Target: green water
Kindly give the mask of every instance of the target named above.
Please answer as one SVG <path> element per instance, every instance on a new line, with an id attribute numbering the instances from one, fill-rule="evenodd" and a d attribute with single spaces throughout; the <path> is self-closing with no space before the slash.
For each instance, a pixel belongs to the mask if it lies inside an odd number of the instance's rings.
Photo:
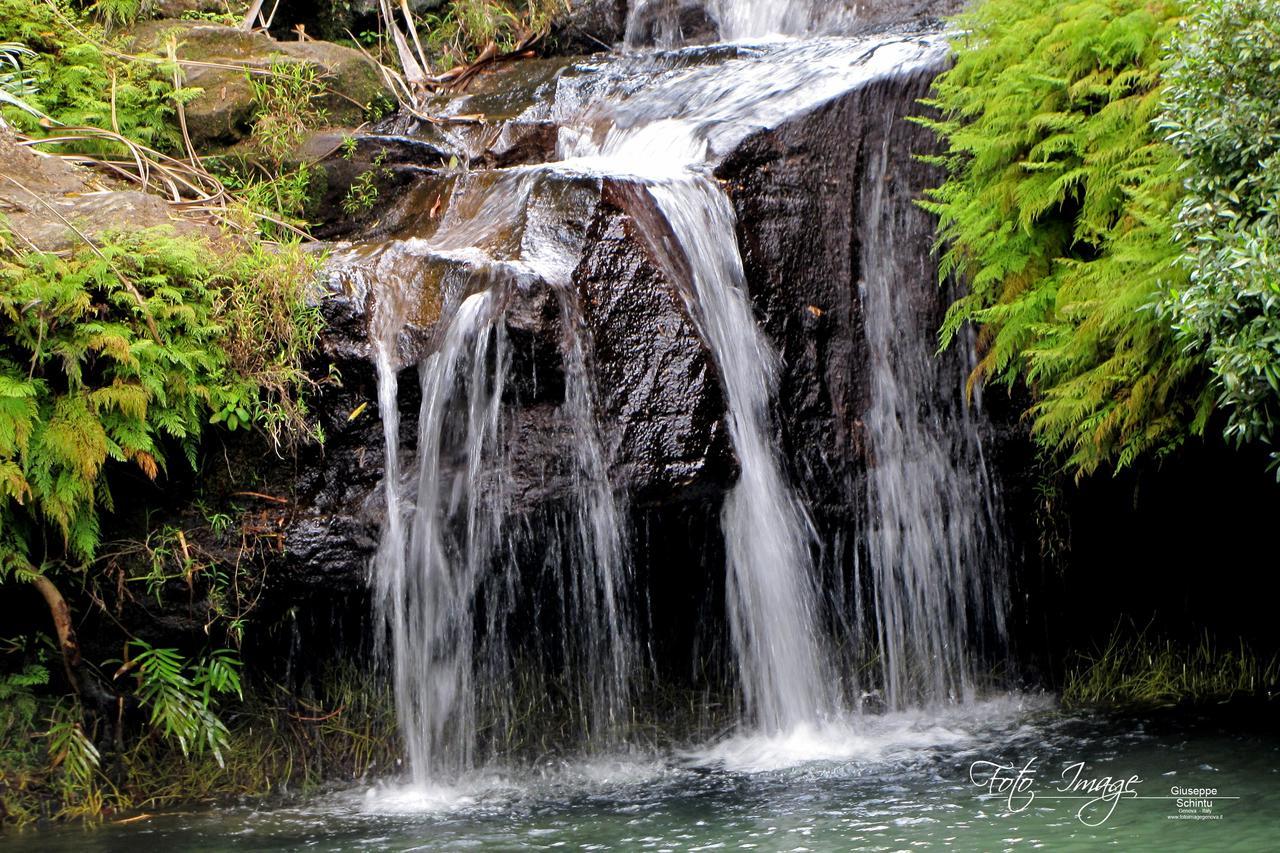
<path id="1" fill-rule="evenodd" d="M 962 711 L 873 718 L 781 739 L 739 737 L 697 752 L 601 759 L 507 772 L 493 770 L 429 790 L 380 785 L 333 793 L 286 805 L 234 807 L 159 816 L 122 825 L 28 833 L 3 840 L 14 851 L 467 850 L 677 850 L 836 851 L 849 850 L 1057 850 L 1280 851 L 1280 736 L 1266 717 L 1166 717 L 1118 720 L 1064 716 L 1038 702 L 1004 698 Z M 1081 821 L 1076 811 L 1088 800 L 1056 798 L 1063 769 L 1081 761 L 1080 777 L 1139 778 L 1103 822 L 1109 803 L 1094 803 Z M 1007 796 L 992 796 L 970 778 L 974 761 L 1024 767 L 1033 758 L 1035 800 L 1011 814 Z M 1194 806 L 1182 815 L 1170 788 L 1216 788 L 1211 806 Z"/>

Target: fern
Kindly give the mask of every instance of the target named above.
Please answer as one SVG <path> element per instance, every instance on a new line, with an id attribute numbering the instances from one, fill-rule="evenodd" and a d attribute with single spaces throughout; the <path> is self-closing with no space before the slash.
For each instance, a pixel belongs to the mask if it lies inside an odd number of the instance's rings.
<path id="1" fill-rule="evenodd" d="M 1181 189 L 1177 155 L 1152 127 L 1162 99 L 1163 48 L 1181 11 L 1176 2 L 985 0 L 958 21 L 964 31 L 954 68 L 940 77 L 928 102 L 938 115 L 919 119 L 946 143 L 945 154 L 931 159 L 945 168 L 946 182 L 930 192 L 924 206 L 939 216 L 942 276 L 960 275 L 970 289 L 948 312 L 940 338 L 946 347 L 965 323 L 979 324 L 980 360 L 971 381 L 1024 382 L 1034 393 L 1033 431 L 1041 446 L 1082 475 L 1103 466 L 1122 467 L 1143 456 L 1164 454 L 1203 428 L 1213 402 L 1205 387 L 1202 359 L 1184 353 L 1157 309 L 1165 294 L 1187 280 L 1171 232 Z"/>
<path id="2" fill-rule="evenodd" d="M 223 257 L 201 242 L 154 231 L 105 239 L 97 254 L 86 249 L 70 259 L 11 248 L 0 260 L 0 458 L 0 581 L 15 566 L 29 568 L 48 561 L 86 562 L 94 557 L 99 536 L 99 511 L 109 499 L 104 472 L 109 464 L 129 464 L 154 480 L 166 470 L 166 450 L 176 446 L 190 460 L 204 427 L 229 408 L 243 414 L 232 427 L 260 426 L 279 441 L 286 433 L 306 434 L 305 411 L 297 395 L 307 382 L 300 364 L 319 333 L 319 316 L 305 302 L 313 266 L 296 249 L 272 252 L 247 247 L 242 257 Z M 65 549 L 49 548 L 41 531 L 47 526 L 58 532 Z"/>
<path id="3" fill-rule="evenodd" d="M 21 105 L 0 97 L 0 118 L 32 136 L 48 135 L 50 127 L 41 120 L 46 116 L 65 126 L 87 126 L 116 131 L 161 151 L 180 147 L 181 137 L 177 124 L 172 69 L 153 61 L 139 61 L 128 57 L 124 38 L 110 35 L 96 19 L 68 0 L 0 0 L 0 41 L 21 44 L 31 52 L 23 56 Z M 109 25 L 123 21 L 142 6 L 139 0 L 106 0 L 97 7 L 100 17 Z M 115 143 L 100 141 L 81 141 L 71 146 L 90 154 L 122 154 L 122 149 Z"/>
<path id="4" fill-rule="evenodd" d="M 223 752 L 227 747 L 229 733 L 224 723 L 215 715 L 217 696 L 234 693 L 240 696 L 239 659 L 229 650 L 219 650 L 195 665 L 193 675 L 188 675 L 192 665 L 174 649 L 152 647 L 140 639 L 129 644 L 139 652 L 132 662 L 138 677 L 137 697 L 150 711 L 150 721 L 153 729 L 178 743 L 184 755 L 209 751 L 220 765 L 224 764 Z"/>

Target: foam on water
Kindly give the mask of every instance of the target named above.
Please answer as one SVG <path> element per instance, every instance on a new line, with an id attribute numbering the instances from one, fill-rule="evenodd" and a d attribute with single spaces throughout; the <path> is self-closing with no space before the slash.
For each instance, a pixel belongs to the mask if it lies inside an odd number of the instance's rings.
<path id="1" fill-rule="evenodd" d="M 1052 706 L 1044 696 L 1009 694 L 965 705 L 900 711 L 877 715 L 847 715 L 837 719 L 799 725 L 777 733 L 742 732 L 715 743 L 682 753 L 682 757 L 693 766 L 709 767 L 737 773 L 764 773 L 798 768 L 817 763 L 881 764 L 915 759 L 945 748 L 958 748 L 968 742 L 975 741 L 1025 715 Z"/>

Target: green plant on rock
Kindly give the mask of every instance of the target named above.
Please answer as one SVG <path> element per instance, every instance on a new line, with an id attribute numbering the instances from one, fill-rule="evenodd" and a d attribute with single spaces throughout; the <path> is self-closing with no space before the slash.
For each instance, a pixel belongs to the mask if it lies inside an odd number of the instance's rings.
<path id="1" fill-rule="evenodd" d="M 1203 429 L 1213 404 L 1198 355 L 1185 352 L 1157 308 L 1165 293 L 1186 283 L 1172 227 L 1182 192 L 1177 154 L 1153 126 L 1163 95 L 1164 48 L 1181 12 L 1180 3 L 1137 0 L 985 0 L 959 19 L 956 65 L 938 79 L 929 103 L 939 116 L 920 120 L 944 141 L 944 154 L 931 159 L 945 168 L 946 178 L 924 204 L 940 217 L 941 275 L 959 275 L 969 291 L 950 308 L 941 336 L 946 346 L 966 322 L 980 325 L 980 361 L 971 381 L 1023 382 L 1033 391 L 1033 432 L 1044 449 L 1081 475 L 1105 466 L 1122 467 L 1142 456 L 1163 454 Z"/>
<path id="2" fill-rule="evenodd" d="M 5 106 L 15 108 L 38 118 L 43 114 L 29 103 L 28 99 L 36 93 L 36 87 L 23 68 L 23 61 L 36 55 L 23 44 L 0 42 L 0 107 Z M 0 115 L 0 127 L 3 123 L 3 119 Z"/>
<path id="3" fill-rule="evenodd" d="M 92 12 L 110 28 L 132 25 L 152 6 L 150 0 L 98 0 L 92 7 Z"/>
<path id="4" fill-rule="evenodd" d="M 384 148 L 371 161 L 370 168 L 361 173 L 350 186 L 341 203 L 342 210 L 350 215 L 359 215 L 369 212 L 375 205 L 380 195 L 379 182 L 387 179 L 391 173 L 385 165 L 387 154 Z"/>
<path id="5" fill-rule="evenodd" d="M 1136 631 L 1118 626 L 1103 649 L 1076 654 L 1074 664 L 1068 671 L 1062 694 L 1064 707 L 1089 709 L 1165 707 L 1183 703 L 1219 703 L 1242 697 L 1262 697 L 1274 695 L 1280 684 L 1280 657 L 1267 661 L 1260 658 L 1242 641 L 1233 647 L 1222 647 L 1206 634 L 1193 644 L 1150 636 L 1147 629 Z"/>
<path id="6" fill-rule="evenodd" d="M 316 102 L 325 94 L 326 88 L 316 67 L 308 63 L 287 61 L 279 59 L 272 63 L 269 74 L 263 75 L 248 74 L 248 79 L 255 102 L 255 119 L 251 140 L 256 147 L 277 163 L 291 154 L 310 129 L 324 124 L 327 118 L 326 113 Z"/>
<path id="7" fill-rule="evenodd" d="M 508 52 L 517 47 L 521 41 L 548 30 L 554 17 L 566 7 L 564 0 L 517 0 L 511 3 L 504 0 L 453 0 L 441 13 L 427 16 L 425 22 L 427 50 L 436 58 L 436 64 L 445 69 L 473 61 L 489 47 L 498 52 Z"/>
<path id="8" fill-rule="evenodd" d="M 1179 208 L 1176 234 L 1184 252 L 1191 281 L 1173 290 L 1169 302 L 1180 340 L 1191 352 L 1204 354 L 1210 364 L 1227 421 L 1225 429 L 1228 439 L 1275 446 L 1280 435 L 1280 3 L 1275 0 L 1210 0 L 1177 36 L 1171 49 L 1167 91 L 1160 126 L 1183 159 L 1182 171 L 1188 196 Z M 1272 451 L 1273 464 L 1280 465 L 1280 451 Z"/>
<path id="9" fill-rule="evenodd" d="M 49 721 L 49 727 L 45 735 L 48 741 L 49 765 L 55 776 L 65 812 L 95 815 L 101 810 L 101 795 L 95 782 L 100 763 L 100 754 L 83 727 L 84 716 L 77 703 L 58 703 Z"/>
<path id="10" fill-rule="evenodd" d="M 252 407 L 250 421 L 281 442 L 309 431 L 298 399 L 303 373 L 299 362 L 320 328 L 312 310 L 302 303 L 312 266 L 296 249 L 271 252 L 261 246 L 247 253 L 222 255 L 200 240 L 153 231 L 116 236 L 67 258 L 30 251 L 0 238 L 0 452 L 0 583 L 16 575 L 29 580 L 60 564 L 81 565 L 94 559 L 99 537 L 99 510 L 113 505 L 106 473 L 110 465 L 131 465 L 153 480 L 162 473 L 173 450 L 195 465 L 197 443 L 209 420 L 229 404 Z M 247 351 L 246 335 L 263 332 L 256 352 Z M 274 295 L 276 305 L 252 300 Z"/>

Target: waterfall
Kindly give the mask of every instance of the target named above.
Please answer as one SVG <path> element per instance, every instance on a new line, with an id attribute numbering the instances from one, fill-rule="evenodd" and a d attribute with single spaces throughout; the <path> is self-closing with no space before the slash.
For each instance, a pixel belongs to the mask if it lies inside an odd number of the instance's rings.
<path id="1" fill-rule="evenodd" d="M 725 500 L 722 523 L 726 542 L 728 615 L 746 709 L 753 724 L 767 732 L 787 731 L 832 711 L 828 652 L 818 631 L 819 621 L 811 550 L 815 537 L 808 515 L 788 484 L 778 446 L 772 438 L 770 405 L 776 383 L 777 357 L 755 321 L 736 240 L 735 216 L 727 195 L 709 179 L 695 176 L 651 185 L 648 191 L 674 232 L 691 274 L 694 314 L 719 369 L 725 390 L 730 437 L 741 467 L 739 480 Z"/>
<path id="2" fill-rule="evenodd" d="M 681 299 L 716 368 L 724 397 L 727 433 L 740 470 L 723 503 L 725 613 L 745 730 L 784 735 L 847 719 L 848 655 L 837 655 L 828 626 L 841 599 L 820 586 L 815 557 L 826 549 L 783 453 L 776 413 L 780 356 L 756 318 L 738 239 L 734 205 L 714 170 L 746 137 L 867 83 L 937 66 L 947 47 L 936 35 L 778 42 L 714 55 L 612 57 L 591 73 L 567 74 L 520 121 L 555 122 L 560 138 L 554 162 L 460 176 L 439 225 L 352 261 L 378 297 L 373 340 L 386 445 L 385 522 L 372 572 L 410 767 L 417 781 L 472 768 L 516 720 L 567 713 L 579 743 L 612 748 L 626 741 L 644 658 L 638 626 L 645 622 L 633 570 L 626 484 L 614 480 L 607 424 L 598 422 L 592 340 L 573 277 L 589 229 L 564 211 L 577 184 L 622 183 L 656 215 L 627 221 Z M 868 596 L 855 602 L 855 619 L 874 622 L 859 660 L 878 660 L 888 707 L 969 699 L 975 688 L 973 656 L 991 613 L 1003 631 L 994 506 L 975 427 L 960 391 L 962 366 L 933 355 L 934 317 L 916 303 L 933 305 L 931 261 L 918 239 L 931 225 L 887 173 L 908 154 L 893 145 L 911 98 L 901 98 L 866 142 L 864 186 L 852 202 L 860 225 L 856 263 L 868 351 L 869 409 L 862 413 L 869 450 L 861 530 L 825 533 L 860 540 L 858 572 L 869 574 Z M 562 489 L 551 508 L 518 511 L 511 495 L 522 451 L 521 398 L 532 378 L 515 375 L 512 305 L 547 292 L 559 323 L 555 369 L 564 386 L 538 406 L 554 405 L 551 457 Z M 407 281 L 444 281 L 430 354 L 418 360 L 422 396 L 414 446 L 401 447 L 399 377 L 416 294 Z M 842 11 L 815 3 L 725 2 L 708 6 L 727 35 L 801 31 Z"/>
<path id="3" fill-rule="evenodd" d="M 932 263 L 918 248 L 932 240 L 932 221 L 914 209 L 914 200 L 896 189 L 889 172 L 895 128 L 905 117 L 891 108 L 883 119 L 882 139 L 868 158 L 860 214 L 861 295 L 868 348 L 871 406 L 863 418 L 870 452 L 865 536 L 874 584 L 874 605 L 886 705 L 897 710 L 920 702 L 970 701 L 973 693 L 976 634 L 989 625 L 1003 641 L 1006 599 L 1004 557 L 998 533 L 999 513 L 972 410 L 963 397 L 967 367 L 955 352 L 938 355 L 934 337 L 940 318 L 931 293 Z M 915 86 L 924 97 L 923 81 Z"/>
<path id="4" fill-rule="evenodd" d="M 841 0 L 707 0 L 700 4 L 683 3 L 678 0 L 638 0 L 628 13 L 626 42 L 634 46 L 639 42 L 642 26 L 649 21 L 657 21 L 660 41 L 664 46 L 672 46 L 680 42 L 681 15 L 689 6 L 698 7 L 714 22 L 720 40 L 729 42 L 771 36 L 795 36 L 818 32 L 828 34 L 838 32 L 857 18 L 858 4 Z"/>

